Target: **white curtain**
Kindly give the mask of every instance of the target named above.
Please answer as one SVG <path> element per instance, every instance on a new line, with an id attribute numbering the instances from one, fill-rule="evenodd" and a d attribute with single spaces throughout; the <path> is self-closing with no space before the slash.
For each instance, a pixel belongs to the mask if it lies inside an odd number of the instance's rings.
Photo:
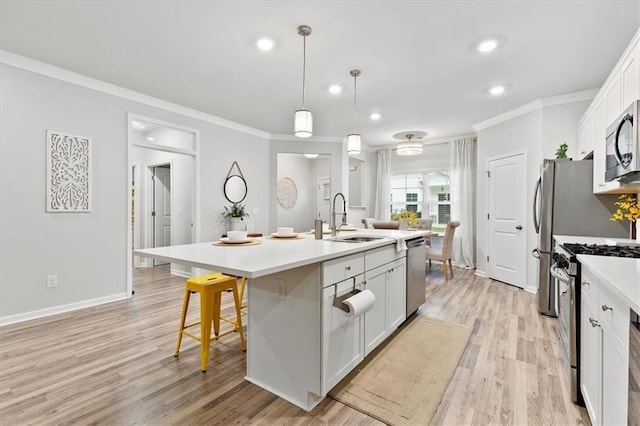
<path id="1" fill-rule="evenodd" d="M 386 148 L 377 151 L 377 171 L 376 194 L 374 210 L 374 218 L 378 220 L 386 221 L 390 220 L 390 149 Z"/>
<path id="2" fill-rule="evenodd" d="M 450 185 L 451 205 L 451 219 L 460 221 L 460 225 L 455 231 L 452 247 L 452 262 L 460 267 L 471 269 L 475 267 L 474 247 L 475 209 L 476 146 L 476 137 L 462 139 L 454 140 L 451 144 L 452 148 L 451 153 Z"/>

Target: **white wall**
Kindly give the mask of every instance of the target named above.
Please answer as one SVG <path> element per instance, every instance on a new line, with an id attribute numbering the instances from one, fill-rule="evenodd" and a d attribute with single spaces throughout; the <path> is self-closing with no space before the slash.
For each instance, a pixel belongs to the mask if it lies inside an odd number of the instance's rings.
<path id="1" fill-rule="evenodd" d="M 269 198 L 269 227 L 268 232 L 275 232 L 278 222 L 278 208 L 281 208 L 277 202 L 278 158 L 278 153 L 297 153 L 299 154 L 308 153 L 330 154 L 331 189 L 332 199 L 336 192 L 344 192 L 348 190 L 342 171 L 347 166 L 342 164 L 346 159 L 346 150 L 343 151 L 343 144 L 336 142 L 327 142 L 303 140 L 298 139 L 294 140 L 276 139 L 271 139 L 270 144 L 269 161 L 264 163 L 269 168 L 268 190 L 264 191 Z M 312 229 L 315 216 L 315 202 L 305 206 L 299 212 L 300 216 L 301 229 Z"/>
<path id="2" fill-rule="evenodd" d="M 526 190 L 527 216 L 524 226 L 527 237 L 527 253 L 531 252 L 537 245 L 538 238 L 533 227 L 532 205 L 536 181 L 539 175 L 542 158 L 555 158 L 555 149 L 563 142 L 569 144 L 569 154 L 577 153 L 577 129 L 578 121 L 586 109 L 590 101 L 579 101 L 545 107 L 544 102 L 540 102 L 540 107 L 529 112 L 476 131 L 478 137 L 477 208 L 476 254 L 478 274 L 485 274 L 487 269 L 486 257 L 488 240 L 487 205 L 488 188 L 486 172 L 489 158 L 510 153 L 526 152 L 527 163 L 526 176 L 527 186 Z M 538 287 L 537 273 L 537 260 L 527 254 L 526 289 L 534 292 Z"/>
<path id="3" fill-rule="evenodd" d="M 279 153 L 277 161 L 277 181 L 284 177 L 289 177 L 295 183 L 297 190 L 297 199 L 295 204 L 290 208 L 284 208 L 278 202 L 277 207 L 277 226 L 292 226 L 295 232 L 304 232 L 313 228 L 313 221 L 315 217 L 316 191 L 316 179 L 313 169 L 313 161 L 298 154 L 291 154 Z"/>
<path id="4" fill-rule="evenodd" d="M 130 198 L 127 192 L 127 113 L 132 113 L 200 130 L 199 195 L 199 224 L 196 237 L 197 241 L 209 241 L 220 236 L 224 230 L 220 214 L 227 202 L 223 194 L 223 183 L 233 159 L 238 161 L 248 183 L 247 206 L 252 214 L 250 219 L 257 229 L 267 230 L 269 198 L 269 144 L 267 138 L 218 124 L 197 114 L 191 116 L 180 114 L 132 100 L 131 92 L 125 91 L 128 96 L 120 97 L 4 64 L 0 68 L 2 74 L 0 96 L 0 178 L 0 323 L 6 323 L 126 297 L 126 265 L 128 216 L 127 205 Z M 48 129 L 89 137 L 93 139 L 93 211 L 89 213 L 45 213 L 45 134 Z M 46 275 L 58 275 L 58 289 L 45 289 Z M 140 96 L 145 102 L 152 98 Z"/>
<path id="5" fill-rule="evenodd" d="M 398 156 L 395 151 L 392 151 L 390 161 L 391 174 L 442 169 L 449 170 L 451 163 L 451 150 L 449 142 L 435 144 L 425 144 L 423 150 L 422 154 L 414 156 Z"/>

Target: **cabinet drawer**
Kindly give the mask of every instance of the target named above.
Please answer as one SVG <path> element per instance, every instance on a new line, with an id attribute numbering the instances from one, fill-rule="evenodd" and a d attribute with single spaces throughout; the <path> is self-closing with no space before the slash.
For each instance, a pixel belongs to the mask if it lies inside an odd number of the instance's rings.
<path id="1" fill-rule="evenodd" d="M 365 252 L 365 270 L 370 270 L 376 267 L 393 261 L 406 255 L 405 251 L 400 252 L 396 251 L 396 244 L 390 245 L 371 250 Z"/>
<path id="2" fill-rule="evenodd" d="M 585 297 L 586 296 L 597 308 L 599 301 L 599 281 L 592 276 L 586 268 L 583 268 L 580 286 L 582 292 L 582 296 Z"/>
<path id="3" fill-rule="evenodd" d="M 364 273 L 365 268 L 364 253 L 357 253 L 352 255 L 342 257 L 324 262 L 323 265 L 323 287 L 355 276 Z"/>
<path id="4" fill-rule="evenodd" d="M 607 322 L 613 331 L 624 344 L 628 347 L 629 326 L 630 318 L 630 309 L 621 300 L 616 297 L 606 285 L 601 285 L 600 288 L 599 302 L 596 306 L 599 311 L 600 319 Z"/>

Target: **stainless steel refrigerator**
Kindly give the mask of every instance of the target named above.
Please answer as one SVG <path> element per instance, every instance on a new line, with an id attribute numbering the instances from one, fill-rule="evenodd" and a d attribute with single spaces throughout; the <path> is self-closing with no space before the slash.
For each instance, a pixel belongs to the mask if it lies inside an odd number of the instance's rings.
<path id="1" fill-rule="evenodd" d="M 540 177 L 537 182 L 533 204 L 533 216 L 534 226 L 539 237 L 537 249 L 534 249 L 534 256 L 539 258 L 539 312 L 543 314 L 558 317 L 556 280 L 550 275 L 550 270 L 553 247 L 553 235 L 566 235 L 608 237 L 628 238 L 628 223 L 620 221 L 614 222 L 609 220 L 616 207 L 614 203 L 617 199 L 618 195 L 593 195 L 593 160 L 573 161 L 545 159 L 542 164 Z"/>

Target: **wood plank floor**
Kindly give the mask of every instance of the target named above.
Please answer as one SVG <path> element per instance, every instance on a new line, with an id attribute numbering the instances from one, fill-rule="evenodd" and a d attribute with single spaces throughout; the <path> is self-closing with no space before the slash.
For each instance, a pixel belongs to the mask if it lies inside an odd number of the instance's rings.
<path id="1" fill-rule="evenodd" d="M 200 373 L 198 343 L 185 337 L 179 359 L 173 357 L 184 282 L 183 278 L 171 276 L 165 268 L 158 268 L 134 271 L 136 293 L 132 299 L 12 325 L 0 328 L 0 425 L 95 424 L 197 425 L 202 424 L 381 424 L 376 420 L 328 398 L 309 414 L 245 380 L 245 359 L 237 334 L 233 333 L 212 344 L 208 372 Z M 455 278 L 445 283 L 440 265 L 435 264 L 427 279 L 427 301 L 417 314 L 473 326 L 474 332 L 459 366 L 432 423 L 452 425 L 471 424 L 557 425 L 589 423 L 586 411 L 572 404 L 569 397 L 568 370 L 562 358 L 554 320 L 537 314 L 535 296 L 513 287 L 473 275 L 473 271 L 455 270 Z M 231 316 L 231 297 L 225 294 L 225 312 Z M 192 304 L 192 319 L 197 315 L 197 302 Z"/>

